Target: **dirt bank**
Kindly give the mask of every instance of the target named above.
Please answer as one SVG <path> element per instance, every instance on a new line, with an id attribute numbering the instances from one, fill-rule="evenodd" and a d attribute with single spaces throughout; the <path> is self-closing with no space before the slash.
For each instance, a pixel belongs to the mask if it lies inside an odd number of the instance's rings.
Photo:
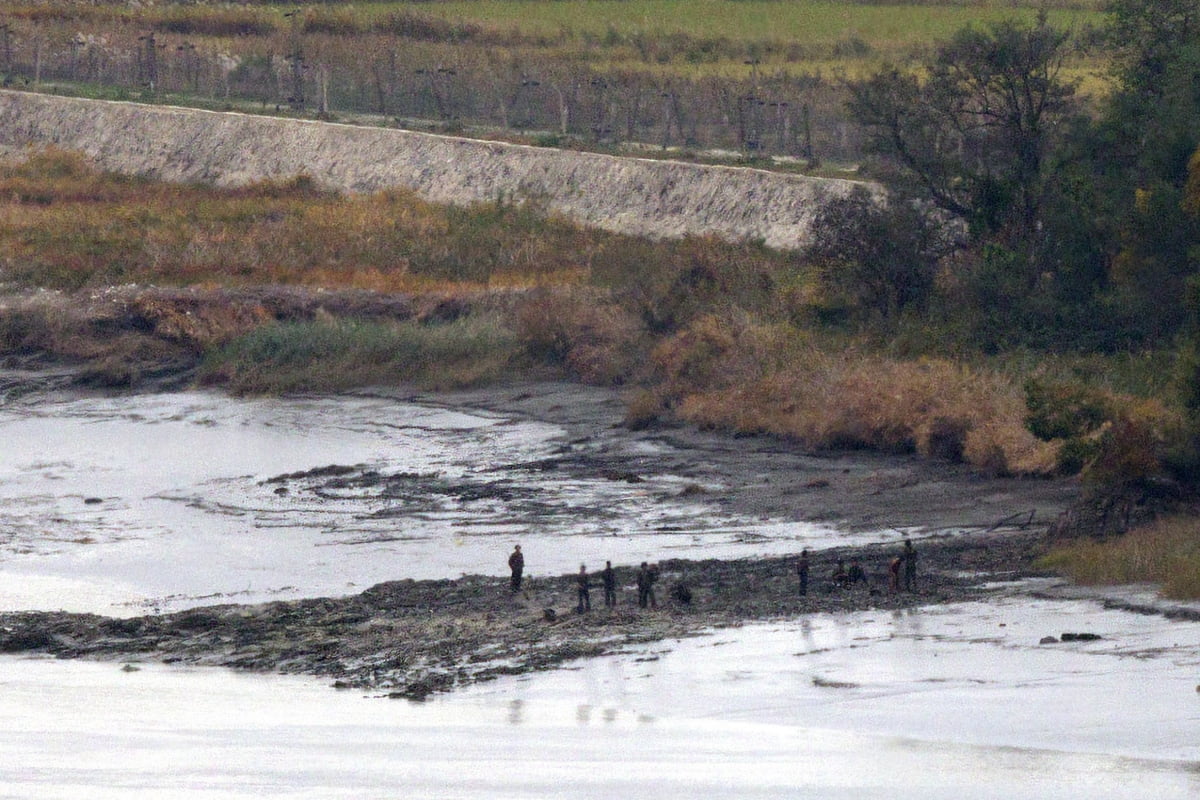
<path id="1" fill-rule="evenodd" d="M 433 404 L 480 409 L 552 422 L 566 429 L 568 442 L 559 455 L 539 465 L 550 477 L 557 471 L 635 478 L 640 474 L 674 474 L 692 481 L 691 496 L 731 512 L 768 519 L 826 522 L 854 530 L 920 529 L 930 533 L 966 530 L 982 531 L 1020 521 L 1027 528 L 1047 527 L 1077 498 L 1076 480 L 1036 480 L 993 477 L 968 466 L 914 456 L 880 455 L 857 450 L 814 454 L 785 439 L 764 436 L 740 437 L 702 431 L 682 425 L 633 432 L 622 426 L 626 407 L 618 391 L 563 383 L 541 383 L 430 395 L 396 394 Z"/>
<path id="2" fill-rule="evenodd" d="M 0 154 L 22 152 L 26 147 L 52 145 L 85 153 L 107 170 L 168 180 L 233 185 L 306 173 L 322 185 L 344 191 L 365 192 L 402 187 L 434 201 L 459 205 L 529 196 L 581 223 L 624 233 L 662 237 L 711 234 L 734 240 L 760 239 L 775 247 L 797 247 L 806 241 L 813 216 L 825 200 L 847 193 L 854 183 L 749 169 L 620 157 L 499 143 L 389 129 L 54 96 L 0 90 Z"/>

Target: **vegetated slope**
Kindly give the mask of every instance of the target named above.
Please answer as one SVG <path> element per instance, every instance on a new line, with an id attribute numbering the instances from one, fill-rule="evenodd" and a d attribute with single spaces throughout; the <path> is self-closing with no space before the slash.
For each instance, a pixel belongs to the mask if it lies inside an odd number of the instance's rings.
<path id="1" fill-rule="evenodd" d="M 508 198 L 532 198 L 579 222 L 621 232 L 656 237 L 711 234 L 735 240 L 754 239 L 782 249 L 801 246 L 807 239 L 813 216 L 824 201 L 849 192 L 854 182 L 789 175 L 760 170 L 619 157 L 506 144 L 380 128 L 2 91 L 0 95 L 0 153 L 44 144 L 84 152 L 105 169 L 178 181 L 198 181 L 228 186 L 306 173 L 323 186 L 357 193 L 404 186 L 433 201 L 462 204 Z"/>

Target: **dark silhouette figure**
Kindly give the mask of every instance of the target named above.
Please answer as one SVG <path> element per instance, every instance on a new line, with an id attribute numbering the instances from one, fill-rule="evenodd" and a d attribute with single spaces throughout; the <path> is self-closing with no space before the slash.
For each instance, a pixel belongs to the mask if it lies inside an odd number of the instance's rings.
<path id="1" fill-rule="evenodd" d="M 903 556 L 904 564 L 904 587 L 905 591 L 912 592 L 916 592 L 916 581 L 917 553 L 912 544 L 911 540 L 905 539 L 904 544 Z"/>
<path id="2" fill-rule="evenodd" d="M 893 558 L 889 564 L 888 570 L 889 572 L 889 589 L 893 592 L 898 592 L 900 587 L 900 574 L 904 559 L 902 555 L 898 555 Z"/>
<path id="3" fill-rule="evenodd" d="M 799 581 L 799 595 L 806 596 L 808 591 L 809 571 L 810 566 L 809 561 L 809 551 L 806 547 L 802 551 L 796 566 L 796 570 Z"/>
<path id="4" fill-rule="evenodd" d="M 511 571 L 511 590 L 514 594 L 521 589 L 524 566 L 524 557 L 521 551 L 520 545 L 516 545 L 513 552 L 507 561 Z"/>
<path id="5" fill-rule="evenodd" d="M 585 567 L 582 563 L 576 579 L 577 583 L 577 612 L 581 613 L 591 610 L 589 577 Z"/>
<path id="6" fill-rule="evenodd" d="M 656 599 L 653 590 L 653 584 L 657 577 L 657 569 L 652 567 L 646 562 L 642 562 L 636 580 L 638 592 L 639 603 L 639 607 L 644 608 L 650 607 L 656 609 Z"/>
<path id="7" fill-rule="evenodd" d="M 616 577 L 610 561 L 606 561 L 606 566 L 602 573 L 602 581 L 604 592 L 604 602 L 606 607 L 615 607 L 616 603 Z"/>

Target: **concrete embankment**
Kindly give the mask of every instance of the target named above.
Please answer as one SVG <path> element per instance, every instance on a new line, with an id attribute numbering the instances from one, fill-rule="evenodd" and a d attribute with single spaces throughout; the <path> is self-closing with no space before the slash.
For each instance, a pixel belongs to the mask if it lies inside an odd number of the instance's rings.
<path id="1" fill-rule="evenodd" d="M 731 239 L 760 239 L 774 247 L 793 248 L 807 241 L 813 216 L 824 202 L 849 191 L 853 182 L 782 174 L 759 170 L 610 156 L 474 140 L 391 129 L 5 91 L 0 91 L 0 154 L 49 144 L 86 153 L 104 169 L 165 179 L 228 185 L 307 174 L 323 185 L 343 191 L 366 192 L 404 186 L 433 201 L 464 205 L 506 197 L 535 197 L 578 222 L 611 230 L 657 237 L 712 234 Z"/>

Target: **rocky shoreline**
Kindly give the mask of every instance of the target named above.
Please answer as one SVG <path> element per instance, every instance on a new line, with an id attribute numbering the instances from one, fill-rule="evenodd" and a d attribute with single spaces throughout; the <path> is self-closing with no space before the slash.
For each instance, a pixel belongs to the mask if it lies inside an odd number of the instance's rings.
<path id="1" fill-rule="evenodd" d="M 921 570 L 916 593 L 894 592 L 888 588 L 883 565 L 897 548 L 880 546 L 828 549 L 814 556 L 810 593 L 800 596 L 792 558 L 690 561 L 662 560 L 657 609 L 637 608 L 633 565 L 618 566 L 619 605 L 604 609 L 599 590 L 593 590 L 593 611 L 576 611 L 574 575 L 534 579 L 514 595 L 504 577 L 466 576 L 456 580 L 387 582 L 352 596 L 249 605 L 222 605 L 126 619 L 60 612 L 21 612 L 0 615 L 0 652 L 111 660 L 133 665 L 140 661 L 216 666 L 255 671 L 309 674 L 332 679 L 333 685 L 419 701 L 436 692 L 502 676 L 549 669 L 576 659 L 618 652 L 632 645 L 698 635 L 708 630 L 820 612 L 907 609 L 934 604 L 986 599 L 997 585 L 1034 576 L 1031 564 L 1043 541 L 1040 532 L 1004 530 L 985 534 L 919 540 Z M 861 559 L 872 578 L 868 587 L 836 589 L 828 577 L 836 558 Z M 668 590 L 679 582 L 691 589 L 691 602 L 683 603 Z"/>

